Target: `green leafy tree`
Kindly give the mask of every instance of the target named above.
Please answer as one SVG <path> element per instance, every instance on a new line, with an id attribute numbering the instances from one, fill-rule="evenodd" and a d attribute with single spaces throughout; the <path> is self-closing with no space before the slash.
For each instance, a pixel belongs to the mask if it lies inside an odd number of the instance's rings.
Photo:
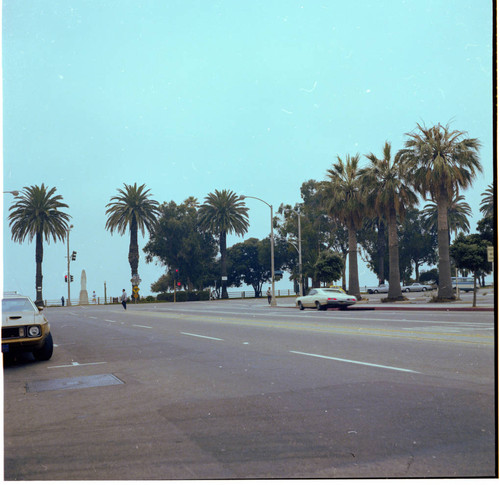
<path id="1" fill-rule="evenodd" d="M 262 295 L 262 285 L 271 278 L 270 260 L 267 253 L 263 249 L 263 245 L 270 245 L 269 238 L 264 243 L 256 238 L 250 238 L 243 242 L 236 244 L 227 249 L 228 271 L 228 281 L 231 286 L 239 287 L 243 283 L 253 287 L 256 298 Z"/>
<path id="2" fill-rule="evenodd" d="M 368 268 L 374 272 L 377 276 L 379 284 L 383 284 L 389 277 L 389 256 L 388 252 L 386 224 L 383 217 L 373 216 L 375 217 L 365 219 L 362 226 L 357 232 L 359 245 L 362 247 L 363 251 L 361 254 L 363 261 L 367 264 Z"/>
<path id="3" fill-rule="evenodd" d="M 415 270 L 415 280 L 420 282 L 420 267 L 424 264 L 436 264 L 437 231 L 428 229 L 425 224 L 422 213 L 413 207 L 407 211 L 405 218 L 400 224 L 398 229 L 400 246 L 400 267 L 402 279 L 407 283 L 413 272 L 413 266 Z"/>
<path id="4" fill-rule="evenodd" d="M 156 258 L 167 267 L 167 274 L 160 278 L 159 285 L 153 285 L 162 292 L 174 287 L 175 270 L 179 270 L 179 282 L 190 291 L 194 289 L 202 290 L 210 282 L 211 274 L 211 263 L 215 261 L 217 254 L 217 246 L 216 242 L 211 234 L 201 230 L 198 224 L 198 204 L 195 198 L 190 197 L 178 205 L 173 201 L 161 205 L 159 209 L 160 213 L 157 224 L 151 234 L 150 239 L 144 248 L 147 262 L 151 262 Z"/>
<path id="5" fill-rule="evenodd" d="M 20 194 L 15 197 L 14 202 L 9 209 L 10 213 L 8 218 L 13 242 L 23 243 L 26 239 L 30 242 L 35 238 L 35 251 L 36 273 L 35 281 L 36 295 L 36 305 L 43 305 L 43 293 L 42 289 L 43 277 L 42 271 L 43 255 L 43 241 L 50 243 L 50 239 L 64 241 L 67 235 L 70 216 L 60 210 L 69 206 L 62 201 L 62 196 L 55 195 L 56 187 L 50 189 L 43 184 L 39 186 L 24 187 Z"/>
<path id="6" fill-rule="evenodd" d="M 314 266 L 315 268 L 317 278 L 319 281 L 327 284 L 339 280 L 343 272 L 344 262 L 343 258 L 338 254 L 332 251 L 322 251 L 319 256 Z"/>
<path id="7" fill-rule="evenodd" d="M 346 226 L 348 231 L 349 273 L 349 293 L 361 299 L 359 284 L 358 265 L 357 253 L 358 254 L 356 230 L 362 225 L 365 206 L 365 198 L 360 180 L 359 153 L 352 157 L 347 155 L 345 161 L 338 157 L 332 168 L 327 171 L 329 180 L 324 189 L 324 203 L 328 214 Z"/>
<path id="8" fill-rule="evenodd" d="M 202 229 L 209 231 L 217 237 L 219 242 L 221 267 L 222 287 L 222 298 L 227 300 L 228 296 L 226 282 L 223 278 L 227 276 L 227 257 L 226 253 L 227 247 L 227 233 L 234 233 L 242 237 L 247 231 L 249 226 L 248 217 L 248 209 L 243 202 L 233 191 L 223 190 L 221 191 L 215 190 L 215 193 L 210 193 L 205 199 L 204 204 L 200 207 L 199 214 L 199 224 Z"/>
<path id="9" fill-rule="evenodd" d="M 145 184 L 138 187 L 136 182 L 133 186 L 124 183 L 124 189 L 117 189 L 118 195 L 112 197 L 107 205 L 106 214 L 108 218 L 105 225 L 105 229 L 110 231 L 112 235 L 115 230 L 122 236 L 128 229 L 130 236 L 129 253 L 128 258 L 132 276 L 138 274 L 139 257 L 138 240 L 138 230 L 144 237 L 146 229 L 150 234 L 153 231 L 159 214 L 159 206 L 158 202 L 150 198 L 149 189 L 145 190 Z"/>
<path id="10" fill-rule="evenodd" d="M 397 229 L 398 219 L 403 219 L 407 208 L 416 204 L 417 198 L 408 182 L 408 172 L 406 166 L 398 161 L 392 159 L 391 152 L 391 144 L 386 142 L 383 149 L 383 156 L 380 160 L 372 153 L 366 156 L 371 164 L 360 172 L 361 184 L 367 188 L 367 205 L 372 208 L 377 216 L 383 216 L 387 222 L 388 228 L 389 272 L 389 290 L 387 300 L 403 300 L 400 282 L 399 255 L 399 245 Z"/>
<path id="11" fill-rule="evenodd" d="M 427 283 L 438 284 L 439 280 L 439 273 L 436 267 L 432 269 L 427 271 L 422 272 L 419 277 L 418 281 L 423 284 Z"/>
<path id="12" fill-rule="evenodd" d="M 489 264 L 487 260 L 487 242 L 483 240 L 479 234 L 472 234 L 467 236 L 461 233 L 450 247 L 450 253 L 456 263 L 458 268 L 470 271 L 474 274 L 474 288 L 473 307 L 476 307 L 476 302 L 477 280 L 480 276 L 480 272 L 489 272 Z"/>
<path id="13" fill-rule="evenodd" d="M 454 298 L 451 280 L 451 269 L 449 247 L 448 210 L 454 195 L 461 189 L 468 188 L 472 183 L 477 173 L 482 171 L 479 156 L 480 143 L 476 138 L 465 138 L 465 132 L 455 130 L 451 131 L 448 126 L 436 125 L 430 128 L 417 124 L 417 131 L 405 134 L 408 138 L 405 143 L 405 148 L 398 152 L 398 157 L 407 166 L 407 170 L 412 174 L 413 184 L 415 188 L 425 199 L 428 195 L 438 206 L 438 240 L 439 270 L 440 274 L 437 301 L 446 301 Z"/>

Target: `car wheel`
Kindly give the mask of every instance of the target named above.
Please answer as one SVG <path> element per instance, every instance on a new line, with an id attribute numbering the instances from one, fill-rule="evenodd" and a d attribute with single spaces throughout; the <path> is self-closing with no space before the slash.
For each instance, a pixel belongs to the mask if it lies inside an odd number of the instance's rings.
<path id="1" fill-rule="evenodd" d="M 300 311 L 304 310 L 304 306 L 303 306 L 302 302 L 299 301 L 298 304 L 299 310 L 302 310 Z"/>
<path id="2" fill-rule="evenodd" d="M 422 288 L 422 292 L 427 291 L 427 289 L 428 288 L 424 287 Z"/>
<path id="3" fill-rule="evenodd" d="M 321 311 L 323 308 L 319 302 L 317 300 L 316 305 L 316 309 L 319 311 Z"/>
<path id="4" fill-rule="evenodd" d="M 45 361 L 50 359 L 53 353 L 53 340 L 51 334 L 49 333 L 46 338 L 42 347 L 39 349 L 32 352 L 35 359 L 41 361 Z"/>
<path id="5" fill-rule="evenodd" d="M 378 293 L 378 290 L 374 290 L 373 293 L 376 294 Z"/>
<path id="6" fill-rule="evenodd" d="M 407 288 L 406 287 L 405 292 L 410 292 L 410 290 L 411 289 Z"/>

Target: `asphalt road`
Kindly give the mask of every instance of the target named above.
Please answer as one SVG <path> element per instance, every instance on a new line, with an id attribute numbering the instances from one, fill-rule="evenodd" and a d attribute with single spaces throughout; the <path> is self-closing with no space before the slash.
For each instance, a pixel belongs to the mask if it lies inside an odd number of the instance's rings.
<path id="1" fill-rule="evenodd" d="M 412 312 L 398 311 L 322 312 L 270 307 L 262 300 L 199 303 L 132 305 L 125 311 L 119 306 L 94 306 L 45 309 L 57 347 L 50 362 L 34 362 L 29 354 L 4 363 L 4 434 L 5 480 L 90 480 L 288 478 L 491 477 L 496 475 L 495 365 L 494 312 Z"/>

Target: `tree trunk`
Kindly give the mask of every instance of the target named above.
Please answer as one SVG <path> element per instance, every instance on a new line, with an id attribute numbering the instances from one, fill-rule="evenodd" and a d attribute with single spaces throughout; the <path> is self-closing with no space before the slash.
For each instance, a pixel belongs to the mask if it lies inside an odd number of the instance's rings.
<path id="1" fill-rule="evenodd" d="M 474 285 L 473 298 L 473 302 L 472 307 L 476 308 L 476 301 L 477 287 L 476 283 L 477 279 L 478 278 L 476 273 L 474 273 Z"/>
<path id="2" fill-rule="evenodd" d="M 396 213 L 394 207 L 391 207 L 389 211 L 389 232 L 388 236 L 389 242 L 389 285 L 388 300 L 403 300 L 400 282 L 399 254 Z"/>
<path id="3" fill-rule="evenodd" d="M 222 289 L 222 299 L 228 299 L 227 284 L 227 280 L 224 279 L 224 277 L 227 277 L 227 269 L 226 246 L 226 233 L 222 232 L 220 235 L 220 242 L 221 264 L 221 275 L 222 279 L 221 283 Z"/>
<path id="4" fill-rule="evenodd" d="M 379 219 L 378 225 L 377 238 L 377 247 L 378 271 L 378 276 L 379 284 L 383 284 L 385 281 L 385 250 L 386 244 L 385 225 L 383 220 Z"/>
<path id="5" fill-rule="evenodd" d="M 448 197 L 445 190 L 441 189 L 437 202 L 438 214 L 438 242 L 439 264 L 438 268 L 439 272 L 439 282 L 437 300 L 450 300 L 455 299 L 453 292 L 451 276 L 451 269 L 449 251 L 448 211 Z"/>
<path id="6" fill-rule="evenodd" d="M 139 254 L 138 247 L 138 231 L 137 222 L 135 216 L 133 216 L 130 226 L 130 236 L 129 257 L 128 257 L 131 270 L 131 275 L 133 276 L 138 273 Z"/>
<path id="7" fill-rule="evenodd" d="M 43 254 L 43 237 L 41 232 L 36 232 L 36 253 L 35 257 L 36 265 L 36 299 L 35 303 L 38 307 L 43 305 L 43 292 L 42 288 L 43 278 L 42 270 Z M 67 276 L 70 278 L 70 275 Z"/>
<path id="8" fill-rule="evenodd" d="M 357 242 L 356 231 L 354 226 L 352 223 L 348 225 L 349 257 L 349 294 L 354 295 L 359 301 L 361 298 L 359 284 L 358 270 L 357 251 Z"/>

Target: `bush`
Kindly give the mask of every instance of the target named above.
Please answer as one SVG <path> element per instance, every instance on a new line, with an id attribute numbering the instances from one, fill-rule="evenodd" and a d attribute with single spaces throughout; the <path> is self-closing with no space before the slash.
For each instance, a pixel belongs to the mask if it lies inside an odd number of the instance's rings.
<path id="1" fill-rule="evenodd" d="M 197 301 L 208 301 L 210 296 L 209 291 L 205 291 L 194 292 L 196 291 L 191 292 L 181 291 L 176 292 L 176 302 Z M 172 302 L 174 301 L 174 293 L 161 293 L 156 297 L 157 301 L 161 301 Z"/>

